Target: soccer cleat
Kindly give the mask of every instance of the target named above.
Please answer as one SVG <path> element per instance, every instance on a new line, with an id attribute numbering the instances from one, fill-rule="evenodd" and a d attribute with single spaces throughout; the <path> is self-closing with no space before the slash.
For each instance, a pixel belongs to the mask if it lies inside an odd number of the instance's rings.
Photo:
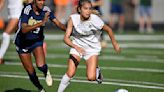
<path id="1" fill-rule="evenodd" d="M 48 86 L 52 86 L 53 80 L 51 75 L 49 71 L 49 69 L 47 72 L 46 79 L 45 79 Z"/>
<path id="2" fill-rule="evenodd" d="M 40 92 L 46 92 L 43 88 L 38 91 Z"/>
<path id="3" fill-rule="evenodd" d="M 99 67 L 97 67 L 96 70 L 96 81 L 99 83 L 97 84 L 101 84 L 103 80 L 103 76 Z"/>

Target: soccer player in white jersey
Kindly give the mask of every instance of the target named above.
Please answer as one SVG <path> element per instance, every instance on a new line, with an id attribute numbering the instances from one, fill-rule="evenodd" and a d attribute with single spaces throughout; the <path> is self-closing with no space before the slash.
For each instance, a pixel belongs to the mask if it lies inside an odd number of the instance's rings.
<path id="1" fill-rule="evenodd" d="M 9 45 L 10 41 L 10 35 L 13 31 L 13 29 L 14 31 L 18 23 L 20 15 L 21 15 L 22 7 L 23 9 L 22 0 L 8 0 L 8 7 L 9 15 L 8 13 L 9 20 L 8 24 L 6 28 L 3 33 L 3 38 L 1 39 L 3 39 L 1 44 L 0 51 L 0 64 L 3 64 L 3 58 Z M 2 3 L 4 3 L 4 0 L 2 0 Z"/>
<path id="2" fill-rule="evenodd" d="M 108 34 L 110 38 L 114 48 L 117 51 L 115 52 L 120 52 L 121 50 L 118 43 L 116 41 L 113 34 L 112 29 L 107 26 L 97 15 L 93 14 L 91 14 L 92 10 L 92 6 L 90 1 L 88 0 L 80 0 L 77 8 L 78 14 L 74 14 L 70 16 L 70 19 L 69 19 L 67 28 L 66 33 L 64 37 L 64 41 L 67 45 L 71 47 L 70 52 L 70 57 L 68 60 L 68 66 L 67 70 L 65 74 L 62 78 L 58 89 L 58 92 L 63 92 L 65 89 L 70 83 L 71 78 L 74 76 L 78 65 L 80 63 L 80 59 L 83 58 L 86 60 L 86 71 L 87 77 L 89 81 L 94 81 L 96 80 L 99 73 L 96 73 L 96 68 L 98 64 L 98 56 L 101 50 L 101 47 L 99 39 L 101 33 L 101 29 L 105 30 Z M 70 37 L 70 36 L 72 36 L 72 41 Z"/>

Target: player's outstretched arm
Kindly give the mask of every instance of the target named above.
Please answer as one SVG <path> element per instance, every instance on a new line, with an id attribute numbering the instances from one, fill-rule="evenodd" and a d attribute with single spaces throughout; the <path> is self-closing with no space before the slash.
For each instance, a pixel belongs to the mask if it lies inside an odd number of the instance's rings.
<path id="1" fill-rule="evenodd" d="M 103 27 L 103 31 L 104 29 L 108 34 L 112 42 L 114 48 L 116 52 L 119 52 L 117 53 L 121 52 L 121 49 L 119 45 L 115 39 L 114 35 L 111 28 L 109 27 L 105 24 Z"/>
<path id="2" fill-rule="evenodd" d="M 61 23 L 58 19 L 54 18 L 56 19 L 53 19 L 53 23 L 57 25 L 58 27 L 64 31 L 66 31 L 66 29 L 65 25 Z"/>

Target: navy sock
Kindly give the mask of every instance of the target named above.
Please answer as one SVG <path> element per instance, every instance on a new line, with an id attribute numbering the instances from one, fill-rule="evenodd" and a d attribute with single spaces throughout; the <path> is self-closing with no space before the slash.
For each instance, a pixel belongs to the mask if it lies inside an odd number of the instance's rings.
<path id="1" fill-rule="evenodd" d="M 38 69 L 44 73 L 44 76 L 48 75 L 47 74 L 48 68 L 47 64 L 43 65 L 42 67 L 38 67 Z"/>
<path id="2" fill-rule="evenodd" d="M 38 89 L 42 89 L 43 87 L 40 83 L 37 76 L 35 70 L 32 74 L 28 73 L 29 77 L 31 81 Z"/>

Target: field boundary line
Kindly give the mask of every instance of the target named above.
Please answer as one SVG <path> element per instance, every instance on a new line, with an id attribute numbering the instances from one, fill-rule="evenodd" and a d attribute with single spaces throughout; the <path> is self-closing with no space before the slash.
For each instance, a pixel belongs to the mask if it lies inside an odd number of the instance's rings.
<path id="1" fill-rule="evenodd" d="M 143 72 L 148 72 L 153 73 L 151 72 L 156 73 L 164 73 L 164 70 L 162 69 L 155 69 L 141 68 L 137 68 L 123 67 L 105 67 L 101 66 L 101 69 L 108 70 L 113 70 L 126 71 L 130 71 Z M 48 64 L 48 66 L 54 68 L 54 67 L 59 68 L 67 68 L 67 65 L 55 64 Z M 6 65 L 23 65 L 20 63 L 15 63 L 17 62 L 13 63 L 9 62 L 5 62 Z M 86 67 L 85 65 L 79 65 L 78 68 L 83 69 L 87 68 Z M 35 63 L 32 64 L 35 66 Z"/>
<path id="2" fill-rule="evenodd" d="M 101 84 L 105 85 L 109 85 L 122 86 L 134 87 L 139 88 L 144 88 L 155 89 L 164 90 L 164 87 L 156 86 L 141 85 L 137 84 L 129 84 L 125 83 L 111 82 L 104 82 Z M 28 76 L 14 75 L 0 75 L 0 77 L 4 77 L 7 78 L 5 77 L 12 78 L 16 78 L 29 79 Z M 80 80 L 72 79 L 71 82 L 82 83 L 88 83 L 93 84 L 97 84 L 97 82 L 92 82 L 84 80 Z M 61 79 L 53 78 L 53 80 L 58 81 L 62 80 Z M 40 80 L 44 80 L 46 78 L 42 77 L 39 77 Z"/>

